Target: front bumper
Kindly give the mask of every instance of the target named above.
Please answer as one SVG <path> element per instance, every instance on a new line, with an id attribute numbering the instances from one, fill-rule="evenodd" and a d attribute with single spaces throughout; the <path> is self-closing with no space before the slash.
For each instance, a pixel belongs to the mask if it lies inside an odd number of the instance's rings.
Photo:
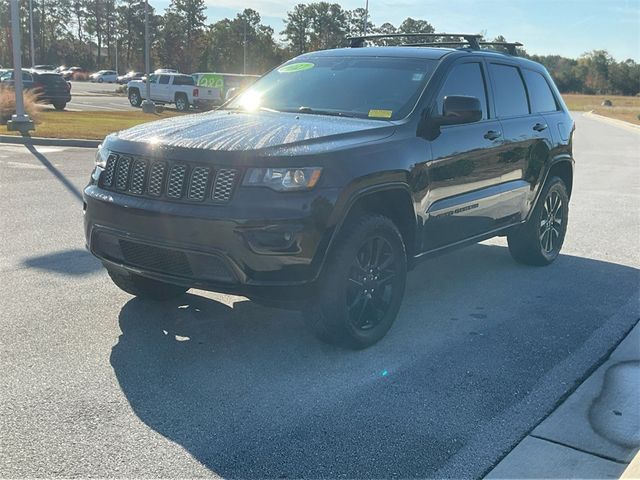
<path id="1" fill-rule="evenodd" d="M 335 189 L 318 189 L 302 193 L 279 193 L 263 188 L 237 188 L 232 201 L 225 205 L 188 204 L 146 198 L 105 190 L 92 183 L 84 189 L 84 221 L 87 246 L 92 253 L 112 268 L 123 269 L 163 281 L 215 291 L 244 294 L 256 288 L 269 287 L 305 286 L 313 283 L 319 274 L 323 258 L 332 233 L 329 218 L 339 192 Z"/>

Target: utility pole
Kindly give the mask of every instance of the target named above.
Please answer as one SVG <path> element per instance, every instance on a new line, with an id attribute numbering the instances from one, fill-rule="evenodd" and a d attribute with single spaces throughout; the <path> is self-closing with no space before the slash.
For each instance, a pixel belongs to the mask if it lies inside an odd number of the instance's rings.
<path id="1" fill-rule="evenodd" d="M 368 0 L 366 0 L 365 10 L 363 24 L 363 36 L 366 36 L 367 32 L 368 22 Z"/>
<path id="2" fill-rule="evenodd" d="M 149 35 L 148 8 L 148 0 L 145 0 L 145 60 L 146 80 L 145 84 L 146 90 L 146 97 L 142 104 L 142 108 L 143 112 L 148 113 L 155 113 L 156 111 L 154 102 L 149 98 L 151 97 L 150 92 L 150 55 L 149 48 L 150 50 Z"/>
<path id="3" fill-rule="evenodd" d="M 245 15 L 244 20 L 244 30 L 243 51 L 243 73 L 246 74 L 247 72 L 247 20 Z"/>
<path id="4" fill-rule="evenodd" d="M 115 40 L 115 65 L 116 77 L 118 74 L 118 39 L 117 32 L 114 36 Z"/>
<path id="5" fill-rule="evenodd" d="M 33 20 L 33 1 L 29 0 L 29 22 L 30 26 L 29 30 L 30 36 L 30 53 L 31 67 L 33 68 L 35 65 L 35 52 L 34 43 Z"/>
<path id="6" fill-rule="evenodd" d="M 19 4 L 18 0 L 11 0 L 11 32 L 13 52 L 14 82 L 16 112 L 7 123 L 7 129 L 11 131 L 19 131 L 24 134 L 30 130 L 34 130 L 34 125 L 29 116 L 25 114 L 24 105 L 23 92 L 21 38 L 19 16 Z"/>

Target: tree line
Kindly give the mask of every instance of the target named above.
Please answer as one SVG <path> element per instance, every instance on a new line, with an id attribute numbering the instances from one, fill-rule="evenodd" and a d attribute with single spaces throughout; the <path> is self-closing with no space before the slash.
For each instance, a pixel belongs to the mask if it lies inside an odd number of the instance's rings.
<path id="1" fill-rule="evenodd" d="M 361 35 L 366 26 L 367 33 L 432 33 L 436 30 L 427 20 L 407 18 L 398 26 L 388 23 L 373 25 L 362 7 L 347 11 L 337 3 L 321 2 L 295 5 L 286 15 L 281 33 L 263 23 L 260 14 L 252 9 L 246 9 L 233 17 L 207 24 L 205 0 L 171 0 L 169 7 L 162 13 L 149 4 L 149 15 L 152 64 L 156 67 L 176 68 L 183 72 L 208 71 L 261 74 L 289 58 L 304 52 L 346 46 L 348 36 Z M 88 69 L 115 68 L 117 54 L 118 71 L 142 70 L 144 63 L 144 0 L 33 0 L 34 59 L 37 64 L 52 64 L 79 65 Z M 530 55 L 523 49 L 518 53 L 546 65 L 562 92 L 637 95 L 640 91 L 640 65 L 631 59 L 617 61 L 605 50 L 593 50 L 576 59 L 553 55 Z M 11 54 L 9 2 L 0 2 L 0 65 L 11 65 Z M 28 0 L 20 0 L 24 65 L 30 65 Z M 388 39 L 377 42 L 383 45 L 397 45 L 398 39 Z M 402 40 L 413 44 L 420 39 L 410 37 Z M 495 41 L 505 41 L 504 37 L 496 37 Z"/>

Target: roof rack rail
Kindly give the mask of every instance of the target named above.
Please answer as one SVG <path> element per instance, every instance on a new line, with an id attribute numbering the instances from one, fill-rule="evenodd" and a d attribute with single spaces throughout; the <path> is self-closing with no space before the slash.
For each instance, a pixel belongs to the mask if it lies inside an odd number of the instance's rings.
<path id="1" fill-rule="evenodd" d="M 522 47 L 524 44 L 517 42 L 491 42 L 479 41 L 482 36 L 478 34 L 435 33 L 404 33 L 400 34 L 381 34 L 353 37 L 347 38 L 350 42 L 350 47 L 355 48 L 363 47 L 366 40 L 371 40 L 389 38 L 396 38 L 419 37 L 429 38 L 440 37 L 459 37 L 465 40 L 453 41 L 414 43 L 409 43 L 401 44 L 398 46 L 408 46 L 417 47 L 421 46 L 428 47 L 466 47 L 475 50 L 479 50 L 483 47 L 498 46 L 506 47 L 507 51 L 510 55 L 517 55 L 517 47 Z"/>
<path id="2" fill-rule="evenodd" d="M 472 49 L 479 49 L 479 39 L 483 37 L 478 34 L 450 33 L 398 33 L 394 34 L 377 34 L 361 36 L 349 37 L 350 47 L 355 48 L 363 47 L 366 40 L 371 40 L 387 38 L 397 38 L 420 37 L 428 38 L 441 37 L 461 37 L 467 42 Z"/>

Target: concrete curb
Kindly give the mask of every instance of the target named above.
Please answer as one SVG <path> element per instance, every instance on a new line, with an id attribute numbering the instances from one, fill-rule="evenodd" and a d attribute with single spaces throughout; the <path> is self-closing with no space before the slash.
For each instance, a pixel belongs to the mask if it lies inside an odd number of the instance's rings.
<path id="1" fill-rule="evenodd" d="M 64 139 L 56 138 L 34 137 L 26 137 L 7 135 L 0 135 L 0 144 L 38 145 L 43 146 L 57 146 L 72 147 L 93 148 L 97 148 L 101 141 L 97 140 L 79 139 Z"/>
<path id="2" fill-rule="evenodd" d="M 616 346 L 605 361 L 594 371 L 546 418 L 539 424 L 505 457 L 486 475 L 485 479 L 528 478 L 621 478 L 639 478 L 640 466 L 638 427 L 640 420 L 635 407 L 640 384 L 640 354 L 636 348 L 640 339 L 640 321 L 636 323 Z M 624 379 L 619 376 L 621 369 L 625 371 Z"/>
<path id="3" fill-rule="evenodd" d="M 607 123 L 638 133 L 640 133 L 640 125 L 636 125 L 625 121 L 611 118 L 590 111 L 584 113 L 583 116 Z"/>

